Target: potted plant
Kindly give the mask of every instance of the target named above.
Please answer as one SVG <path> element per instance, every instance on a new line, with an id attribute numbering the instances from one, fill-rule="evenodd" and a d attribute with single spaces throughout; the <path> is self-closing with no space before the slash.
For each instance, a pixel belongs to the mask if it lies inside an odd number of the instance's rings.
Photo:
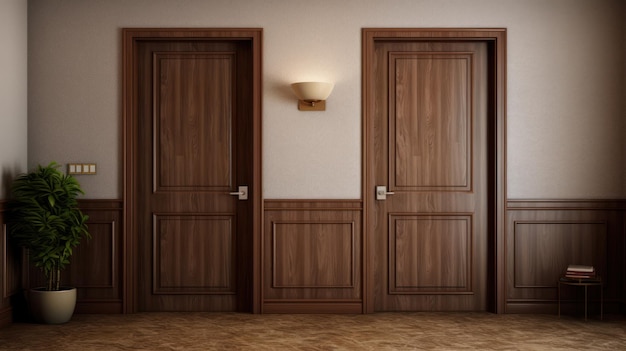
<path id="1" fill-rule="evenodd" d="M 30 261 L 41 269 L 47 279 L 47 286 L 29 290 L 29 305 L 34 318 L 40 322 L 54 324 L 65 323 L 71 319 L 76 304 L 76 289 L 61 286 L 60 273 L 69 263 L 73 248 L 77 246 L 82 238 L 91 238 L 85 221 L 89 218 L 78 209 L 77 196 L 84 193 L 76 179 L 59 171 L 60 165 L 52 162 L 45 167 L 40 165 L 34 171 L 19 176 L 12 184 L 12 200 L 10 204 L 11 223 L 9 232 L 16 244 L 27 248 Z"/>

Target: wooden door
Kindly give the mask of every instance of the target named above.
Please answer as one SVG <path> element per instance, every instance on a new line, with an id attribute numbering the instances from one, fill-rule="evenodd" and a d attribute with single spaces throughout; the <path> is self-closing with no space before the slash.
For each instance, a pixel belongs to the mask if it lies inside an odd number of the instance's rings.
<path id="1" fill-rule="evenodd" d="M 367 117 L 368 133 L 367 148 L 368 190 L 374 195 L 376 186 L 385 186 L 380 200 L 371 196 L 372 224 L 368 242 L 375 311 L 406 311 L 483 310 L 487 309 L 488 185 L 487 109 L 488 103 L 488 65 L 487 44 L 479 41 L 460 42 L 444 41 L 397 40 L 375 42 L 372 75 L 372 107 Z"/>
<path id="2" fill-rule="evenodd" d="M 159 38 L 136 41 L 133 67 L 135 74 L 134 138 L 132 186 L 133 233 L 135 249 L 136 309 L 141 311 L 252 311 L 254 219 L 253 200 L 259 193 L 252 190 L 259 183 L 255 176 L 253 125 L 254 115 L 252 42 L 239 39 Z M 236 195 L 242 185 L 248 187 L 244 197 Z"/>

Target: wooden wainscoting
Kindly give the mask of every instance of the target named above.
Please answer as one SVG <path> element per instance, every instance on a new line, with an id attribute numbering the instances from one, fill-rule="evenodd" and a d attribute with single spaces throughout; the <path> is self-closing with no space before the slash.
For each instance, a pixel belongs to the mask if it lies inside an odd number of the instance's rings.
<path id="1" fill-rule="evenodd" d="M 0 245 L 0 327 L 10 324 L 13 320 L 12 316 L 15 311 L 11 302 L 17 299 L 16 295 L 20 292 L 21 280 L 21 250 L 16 249 L 11 243 L 7 228 L 6 217 L 6 201 L 0 201 L 0 227 L 2 238 Z"/>
<path id="2" fill-rule="evenodd" d="M 122 269 L 123 246 L 122 223 L 122 200 L 80 200 L 79 205 L 84 214 L 89 215 L 88 226 L 92 239 L 83 241 L 75 248 L 73 255 L 70 259 L 71 263 L 62 274 L 63 285 L 74 286 L 78 288 L 78 296 L 76 313 L 122 313 L 123 298 Z M 29 270 L 29 287 L 43 286 L 45 279 L 39 269 L 31 266 Z"/>
<path id="3" fill-rule="evenodd" d="M 265 200 L 264 231 L 262 243 L 261 313 L 362 313 L 364 303 L 368 297 L 363 294 L 364 278 L 362 223 L 362 202 L 358 200 Z M 612 201 L 583 201 L 509 200 L 507 204 L 507 223 L 505 243 L 506 281 L 498 282 L 506 288 L 505 313 L 556 313 L 557 279 L 569 263 L 593 264 L 606 282 L 604 293 L 605 311 L 610 313 L 626 306 L 626 222 L 624 218 L 626 200 Z M 122 202 L 118 200 L 80 200 L 81 209 L 90 216 L 89 225 L 93 238 L 82 243 L 76 250 L 70 267 L 64 274 L 64 283 L 79 286 L 77 313 L 121 313 L 124 295 L 123 278 Z M 12 249 L 6 230 L 6 202 L 0 201 L 0 226 L 3 239 L 0 248 L 0 326 L 11 322 L 22 288 L 41 285 L 44 280 L 37 269 L 25 267 L 22 275 L 22 265 L 27 263 L 19 250 Z M 565 308 L 576 308 L 581 296 L 574 288 L 564 292 Z M 598 297 L 597 292 L 590 288 L 590 300 L 595 301 Z"/>
<path id="4" fill-rule="evenodd" d="M 507 205 L 506 258 L 506 313 L 530 312 L 534 313 L 557 312 L 557 280 L 564 272 L 568 264 L 581 264 L 594 266 L 605 282 L 604 290 L 605 312 L 617 311 L 619 306 L 624 303 L 625 234 L 624 209 L 626 209 L 626 201 L 532 201 L 510 200 Z M 567 289 L 562 292 L 562 301 L 566 301 L 565 308 L 575 308 L 581 297 L 581 292 L 576 289 Z M 599 300 L 599 289 L 589 289 L 591 300 Z"/>
<path id="5" fill-rule="evenodd" d="M 362 212 L 362 202 L 357 200 L 265 200 L 264 231 L 262 245 L 262 313 L 363 313 Z"/>

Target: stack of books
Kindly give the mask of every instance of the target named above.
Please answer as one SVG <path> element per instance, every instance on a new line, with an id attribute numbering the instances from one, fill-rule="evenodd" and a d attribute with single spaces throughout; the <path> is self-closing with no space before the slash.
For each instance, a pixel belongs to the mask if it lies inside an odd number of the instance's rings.
<path id="1" fill-rule="evenodd" d="M 576 265 L 570 264 L 567 269 L 565 277 L 571 279 L 596 279 L 596 272 L 593 266 L 580 265 Z"/>

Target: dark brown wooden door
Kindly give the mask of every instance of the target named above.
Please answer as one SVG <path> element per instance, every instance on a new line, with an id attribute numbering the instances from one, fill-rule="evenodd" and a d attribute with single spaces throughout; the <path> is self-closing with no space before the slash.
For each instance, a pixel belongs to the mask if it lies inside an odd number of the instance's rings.
<path id="1" fill-rule="evenodd" d="M 137 128 L 136 178 L 134 184 L 137 239 L 137 289 L 138 311 L 246 311 L 251 309 L 252 259 L 251 200 L 242 200 L 230 193 L 238 192 L 240 186 L 252 186 L 252 53 L 250 41 L 234 40 L 165 39 L 140 41 L 137 46 Z"/>
<path id="2" fill-rule="evenodd" d="M 369 239 L 370 267 L 373 271 L 373 305 L 375 311 L 454 310 L 485 310 L 487 306 L 487 122 L 488 73 L 487 44 L 479 42 L 462 42 L 397 40 L 376 42 L 373 61 L 373 107 L 368 118 L 368 185 L 373 195 L 377 186 L 386 186 L 386 199 L 372 201 L 374 217 Z"/>

